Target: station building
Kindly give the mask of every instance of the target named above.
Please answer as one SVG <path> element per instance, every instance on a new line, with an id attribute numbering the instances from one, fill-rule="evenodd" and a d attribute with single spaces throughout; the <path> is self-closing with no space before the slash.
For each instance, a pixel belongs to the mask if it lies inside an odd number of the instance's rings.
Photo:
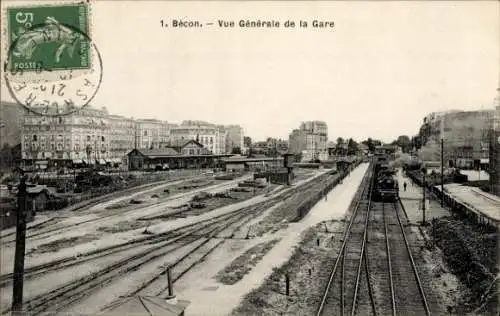
<path id="1" fill-rule="evenodd" d="M 197 141 L 193 140 L 182 141 L 178 140 L 171 143 L 160 148 L 146 149 L 138 148 L 134 149 L 128 153 L 128 166 L 129 170 L 153 169 L 159 166 L 167 167 L 171 169 L 184 168 L 211 168 L 223 165 L 221 159 L 227 157 L 232 156 L 227 154 L 214 154 Z"/>

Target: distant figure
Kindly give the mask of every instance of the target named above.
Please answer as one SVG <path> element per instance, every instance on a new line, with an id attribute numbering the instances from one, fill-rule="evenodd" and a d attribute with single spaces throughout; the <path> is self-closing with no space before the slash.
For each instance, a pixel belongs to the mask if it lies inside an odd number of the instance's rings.
<path id="1" fill-rule="evenodd" d="M 404 191 L 406 191 L 407 185 L 406 180 L 403 185 L 404 187 Z"/>

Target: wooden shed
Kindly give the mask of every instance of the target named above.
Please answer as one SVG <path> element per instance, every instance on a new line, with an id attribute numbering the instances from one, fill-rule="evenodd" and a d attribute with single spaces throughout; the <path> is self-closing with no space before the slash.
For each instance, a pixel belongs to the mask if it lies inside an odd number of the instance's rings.
<path id="1" fill-rule="evenodd" d="M 50 192 L 45 185 L 38 185 L 28 184 L 26 189 L 27 193 L 27 209 L 34 211 L 41 211 L 45 210 L 47 202 L 50 198 Z"/>

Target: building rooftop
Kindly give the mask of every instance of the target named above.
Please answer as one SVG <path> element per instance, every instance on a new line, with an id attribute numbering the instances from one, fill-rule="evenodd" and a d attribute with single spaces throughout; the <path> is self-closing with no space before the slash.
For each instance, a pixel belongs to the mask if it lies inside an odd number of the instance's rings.
<path id="1" fill-rule="evenodd" d="M 160 297 L 136 296 L 123 298 L 113 306 L 109 310 L 105 312 L 106 315 L 110 314 L 115 315 L 125 315 L 162 316 L 176 316 L 183 315 L 184 310 L 188 306 L 190 302 L 185 300 L 176 300 L 175 304 L 170 303 L 166 300 Z"/>
<path id="2" fill-rule="evenodd" d="M 180 155 L 179 152 L 170 147 L 166 147 L 167 148 L 142 149 L 137 149 L 138 153 L 139 152 L 145 156 L 152 158 L 157 157 L 171 156 L 175 156 Z"/>

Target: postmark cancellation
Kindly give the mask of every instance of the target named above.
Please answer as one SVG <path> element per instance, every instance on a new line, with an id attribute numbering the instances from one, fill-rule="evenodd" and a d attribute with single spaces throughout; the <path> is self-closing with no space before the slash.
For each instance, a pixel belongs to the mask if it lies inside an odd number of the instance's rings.
<path id="1" fill-rule="evenodd" d="M 4 64 L 4 75 L 10 94 L 18 103 L 32 111 L 43 115 L 58 116 L 67 114 L 80 109 L 87 105 L 95 95 L 102 79 L 102 60 L 90 33 L 90 4 L 86 2 L 60 3 L 5 7 L 3 14 L 7 21 L 5 39 L 7 43 L 6 60 Z"/>

